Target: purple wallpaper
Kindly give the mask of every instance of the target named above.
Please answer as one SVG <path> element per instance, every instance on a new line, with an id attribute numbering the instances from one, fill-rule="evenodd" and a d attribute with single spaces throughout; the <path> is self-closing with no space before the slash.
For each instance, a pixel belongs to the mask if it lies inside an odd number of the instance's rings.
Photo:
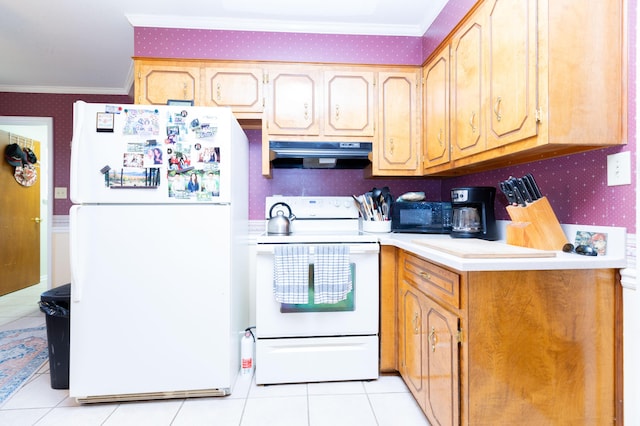
<path id="1" fill-rule="evenodd" d="M 53 123 L 53 183 L 54 187 L 69 187 L 70 146 L 73 134 L 73 103 L 78 100 L 96 103 L 132 103 L 132 98 L 128 96 L 108 95 L 82 95 L 21 93 L 7 92 L 0 92 L 0 115 L 9 116 L 53 117 Z M 67 215 L 71 204 L 69 200 L 53 199 L 53 215 Z"/>
<path id="2" fill-rule="evenodd" d="M 606 149 L 451 179 L 427 178 L 401 179 L 396 178 L 364 179 L 362 170 L 274 170 L 272 180 L 261 177 L 260 156 L 261 131 L 247 131 L 250 141 L 250 219 L 261 219 L 264 215 L 264 197 L 273 194 L 296 195 L 348 195 L 361 193 L 375 186 L 389 186 L 394 197 L 410 190 L 425 191 L 430 199 L 446 198 L 450 188 L 458 186 L 495 185 L 510 175 L 534 174 L 544 193 L 549 199 L 560 222 L 594 225 L 627 227 L 629 233 L 635 233 L 636 177 L 636 82 L 633 78 L 629 83 L 629 145 L 622 147 Z M 423 37 L 344 36 L 328 35 L 139 28 L 135 28 L 135 55 L 142 57 L 237 59 L 386 64 L 420 64 L 476 1 L 463 0 L 449 3 Z M 77 98 L 89 102 L 127 103 L 132 101 L 128 96 L 70 95 L 46 95 L 23 93 L 0 93 L 0 115 L 31 116 L 51 116 L 54 120 L 54 186 L 69 186 L 70 145 L 72 134 L 72 104 Z M 632 154 L 632 185 L 608 187 L 606 183 L 606 155 L 629 150 Z M 636 26 L 637 4 L 629 2 L 629 76 L 635 76 Z M 71 203 L 67 200 L 54 200 L 54 215 L 66 215 Z M 496 217 L 507 220 L 505 197 L 499 194 L 496 203 Z"/>
<path id="3" fill-rule="evenodd" d="M 320 62 L 336 62 L 360 64 L 420 65 L 423 59 L 421 39 L 416 37 L 392 36 L 367 36 L 237 31 L 137 27 L 134 31 L 134 55 L 140 57 L 177 58 L 184 59 L 209 59 L 269 61 Z"/>

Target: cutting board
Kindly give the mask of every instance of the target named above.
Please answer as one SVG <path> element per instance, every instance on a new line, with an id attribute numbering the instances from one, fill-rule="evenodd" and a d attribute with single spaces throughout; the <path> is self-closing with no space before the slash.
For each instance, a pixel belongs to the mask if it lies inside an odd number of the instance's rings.
<path id="1" fill-rule="evenodd" d="M 418 244 L 453 255 L 464 258 L 488 259 L 511 258 L 540 258 L 555 257 L 556 253 L 552 251 L 541 250 L 511 245 L 500 242 L 488 241 L 477 239 L 415 239 L 411 242 Z"/>

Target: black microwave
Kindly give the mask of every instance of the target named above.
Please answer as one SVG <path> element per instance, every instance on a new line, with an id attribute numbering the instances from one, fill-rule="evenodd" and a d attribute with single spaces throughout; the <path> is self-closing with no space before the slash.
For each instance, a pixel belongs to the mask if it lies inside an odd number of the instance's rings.
<path id="1" fill-rule="evenodd" d="M 392 206 L 392 231 L 396 232 L 445 234 L 451 232 L 452 224 L 452 206 L 451 202 L 445 202 L 423 201 L 416 202 L 402 201 L 395 201 Z"/>

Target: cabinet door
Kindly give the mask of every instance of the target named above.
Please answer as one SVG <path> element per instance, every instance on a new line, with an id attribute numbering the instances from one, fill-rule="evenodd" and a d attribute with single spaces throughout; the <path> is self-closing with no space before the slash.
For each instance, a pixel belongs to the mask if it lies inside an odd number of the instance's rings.
<path id="1" fill-rule="evenodd" d="M 379 72 L 378 102 L 379 126 L 374 151 L 373 167 L 375 173 L 386 175 L 416 175 L 421 174 L 419 149 L 420 133 L 419 96 L 418 85 L 419 79 L 418 72 Z"/>
<path id="2" fill-rule="evenodd" d="M 168 100 L 193 100 L 195 105 L 200 105 L 201 101 L 200 92 L 200 76 L 201 68 L 199 64 L 175 64 L 175 65 L 151 62 L 152 63 L 136 63 L 137 70 L 136 74 L 137 80 L 135 102 L 141 104 L 147 104 L 166 105 Z"/>
<path id="3" fill-rule="evenodd" d="M 230 107 L 234 113 L 239 112 L 261 112 L 263 109 L 263 72 L 261 68 L 245 68 L 215 64 L 213 67 L 208 67 L 204 69 L 205 89 L 205 97 L 204 102 L 206 106 L 225 107 Z"/>
<path id="4" fill-rule="evenodd" d="M 414 288 L 402 279 L 398 285 L 399 293 L 398 301 L 399 305 L 398 349 L 399 359 L 399 371 L 409 389 L 420 406 L 424 411 L 426 402 L 424 385 L 425 373 L 425 361 L 423 357 L 423 349 L 426 344 L 422 342 L 426 338 L 423 327 L 421 296 Z"/>
<path id="5" fill-rule="evenodd" d="M 487 146 L 491 148 L 535 136 L 537 132 L 536 110 L 537 106 L 537 18 L 537 0 L 512 1 L 508 0 L 491 0 L 488 5 L 488 17 L 487 22 L 488 36 L 486 40 L 488 57 L 486 62 L 489 100 Z"/>
<path id="6" fill-rule="evenodd" d="M 361 71 L 326 71 L 324 75 L 325 84 L 324 129 L 324 135 L 347 136 L 373 136 L 374 130 L 373 112 L 374 90 L 374 73 Z"/>
<path id="7" fill-rule="evenodd" d="M 423 312 L 425 331 L 427 337 L 424 341 L 425 346 L 423 350 L 427 361 L 426 372 L 426 406 L 432 423 L 440 425 L 459 425 L 459 368 L 458 317 L 452 313 L 443 309 L 437 304 L 426 297 L 423 304 Z"/>
<path id="8" fill-rule="evenodd" d="M 461 29 L 453 39 L 452 48 L 452 102 L 451 106 L 452 110 L 452 155 L 454 159 L 460 158 L 486 150 L 485 119 L 485 110 L 482 96 L 483 72 L 483 36 L 482 21 L 473 20 Z"/>
<path id="9" fill-rule="evenodd" d="M 444 49 L 425 67 L 424 76 L 423 94 L 424 117 L 424 165 L 425 169 L 450 162 L 449 113 L 449 86 L 450 82 L 449 73 L 449 66 L 450 46 L 446 45 Z"/>
<path id="10" fill-rule="evenodd" d="M 306 71 L 298 72 L 293 70 L 269 72 L 268 129 L 269 134 L 284 135 L 290 134 L 297 135 L 319 135 L 320 131 L 320 115 L 321 95 L 320 88 L 321 76 L 319 72 L 313 71 Z"/>

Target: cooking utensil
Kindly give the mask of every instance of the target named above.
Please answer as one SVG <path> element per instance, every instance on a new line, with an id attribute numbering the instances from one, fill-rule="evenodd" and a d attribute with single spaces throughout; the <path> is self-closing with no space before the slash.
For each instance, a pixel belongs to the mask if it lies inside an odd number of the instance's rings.
<path id="1" fill-rule="evenodd" d="M 289 205 L 283 202 L 279 202 L 272 205 L 269 212 L 269 220 L 267 226 L 267 233 L 270 235 L 289 235 L 291 232 L 290 226 L 292 220 L 296 219 L 293 214 Z M 288 215 L 287 217 L 282 209 L 278 209 L 276 212 L 276 216 L 273 215 L 274 209 L 279 206 L 284 206 L 288 211 Z"/>

